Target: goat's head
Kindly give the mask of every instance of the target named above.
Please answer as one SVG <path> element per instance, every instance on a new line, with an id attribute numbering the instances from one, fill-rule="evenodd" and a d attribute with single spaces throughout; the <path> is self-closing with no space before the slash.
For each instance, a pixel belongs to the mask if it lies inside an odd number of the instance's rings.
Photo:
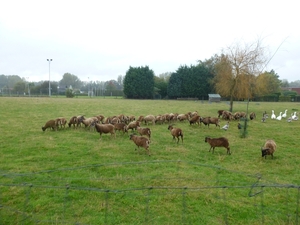
<path id="1" fill-rule="evenodd" d="M 271 149 L 267 148 L 265 150 L 262 146 L 261 150 L 262 154 L 262 157 L 266 157 L 266 155 L 269 155 L 269 150 Z"/>
<path id="2" fill-rule="evenodd" d="M 168 130 L 172 130 L 173 129 L 173 125 L 169 125 L 168 128 Z"/>

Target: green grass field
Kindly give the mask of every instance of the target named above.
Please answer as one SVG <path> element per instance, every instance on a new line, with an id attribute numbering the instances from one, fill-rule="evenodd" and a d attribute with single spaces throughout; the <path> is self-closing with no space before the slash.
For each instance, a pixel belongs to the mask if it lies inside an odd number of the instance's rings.
<path id="1" fill-rule="evenodd" d="M 242 138 L 237 126 L 238 121 L 231 121 L 229 131 L 218 129 L 214 125 L 210 127 L 191 125 L 187 122 L 176 122 L 174 126 L 182 128 L 185 142 L 176 144 L 167 128 L 168 124 L 156 125 L 149 125 L 152 131 L 150 150 L 150 158 L 143 149 L 136 151 L 134 143 L 129 140 L 129 134 L 117 133 L 115 140 L 105 133 L 100 141 L 99 133 L 81 128 L 76 129 L 68 128 L 56 131 L 47 130 L 43 132 L 41 128 L 47 120 L 63 116 L 68 120 L 75 115 L 84 115 L 88 117 L 100 114 L 111 116 L 121 114 L 138 116 L 151 114 L 155 115 L 167 113 L 184 113 L 197 110 L 201 116 L 217 117 L 217 109 L 229 110 L 228 102 L 212 103 L 197 101 L 150 100 L 132 100 L 109 98 L 4 98 L 0 99 L 1 118 L 0 185 L 0 224 L 228 224 L 298 224 L 299 196 L 298 189 L 288 185 L 299 185 L 300 176 L 299 163 L 299 141 L 298 134 L 300 127 L 300 121 L 288 122 L 284 119 L 280 121 L 270 119 L 272 108 L 277 115 L 287 109 L 289 115 L 294 111 L 300 111 L 300 103 L 281 103 L 249 102 L 249 112 L 256 112 L 257 118 L 248 123 L 247 138 Z M 227 156 L 225 148 L 216 148 L 214 154 L 208 151 L 210 147 L 204 140 L 206 136 L 215 137 L 225 136 L 229 139 L 232 154 Z M 274 139 L 278 145 L 273 160 L 269 155 L 266 160 L 261 157 L 261 147 L 267 139 Z M 233 112 L 246 110 L 247 106 L 246 102 L 234 102 Z M 264 111 L 269 112 L 269 119 L 264 123 L 260 122 Z M 255 186 L 256 182 L 267 187 Z M 226 121 L 221 120 L 221 126 L 225 125 Z M 285 185 L 291 188 L 279 188 Z"/>

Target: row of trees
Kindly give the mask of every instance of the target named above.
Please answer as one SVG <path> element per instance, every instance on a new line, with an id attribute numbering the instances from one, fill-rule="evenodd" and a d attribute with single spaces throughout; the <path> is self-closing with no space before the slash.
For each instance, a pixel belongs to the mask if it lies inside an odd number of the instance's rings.
<path id="1" fill-rule="evenodd" d="M 204 61 L 198 61 L 198 65 L 185 66 L 180 66 L 176 72 L 170 74 L 169 79 L 160 79 L 155 77 L 153 72 L 148 66 L 135 68 L 130 67 L 125 76 L 124 83 L 124 95 L 128 98 L 153 98 L 158 93 L 163 97 L 167 97 L 173 99 L 181 97 L 193 97 L 202 98 L 210 93 L 217 93 L 230 100 L 230 110 L 232 110 L 233 100 L 252 99 L 258 96 L 276 94 L 281 91 L 282 82 L 274 70 L 268 71 L 264 71 L 268 61 L 264 54 L 264 49 L 259 41 L 252 44 L 247 44 L 243 45 L 237 44 L 227 48 L 220 55 L 216 55 Z"/>
<path id="2" fill-rule="evenodd" d="M 65 94 L 67 89 L 71 89 L 73 93 L 77 94 L 84 93 L 88 94 L 89 92 L 95 95 L 104 95 L 105 92 L 110 93 L 116 90 L 122 90 L 123 86 L 122 82 L 123 80 L 122 75 L 118 77 L 119 82 L 114 80 L 106 81 L 81 81 L 77 76 L 70 73 L 65 73 L 60 81 L 51 81 L 50 83 L 51 93 L 55 95 L 60 94 Z M 0 93 L 7 95 L 11 94 L 16 95 L 16 94 L 21 95 L 25 94 L 32 95 L 48 95 L 49 91 L 49 81 L 30 82 L 24 78 L 22 78 L 17 75 L 0 75 Z"/>
<path id="3" fill-rule="evenodd" d="M 71 89 L 73 93 L 86 93 L 96 95 L 103 95 L 118 90 L 122 90 L 126 98 L 148 99 L 157 98 L 166 98 L 175 99 L 181 97 L 190 97 L 202 99 L 210 93 L 218 93 L 223 97 L 229 98 L 232 105 L 233 100 L 252 99 L 257 96 L 275 94 L 280 92 L 282 87 L 290 86 L 288 82 L 279 80 L 279 77 L 274 70 L 268 71 L 264 71 L 268 61 L 264 54 L 264 48 L 258 40 L 252 44 L 246 44 L 242 45 L 238 43 L 223 50 L 221 53 L 203 61 L 199 60 L 196 65 L 186 65 L 180 66 L 174 73 L 166 73 L 155 76 L 154 71 L 147 66 L 141 67 L 130 67 L 124 76 L 119 75 L 117 80 L 103 81 L 82 81 L 75 75 L 69 73 L 65 73 L 60 81 L 56 82 L 51 82 L 51 93 L 65 93 L 67 89 Z M 49 91 L 49 81 L 29 82 L 25 79 L 15 75 L 11 76 L 0 75 L 0 86 L 2 93 L 12 91 L 21 93 L 42 94 L 47 94 Z M 290 84 L 296 84 L 296 82 Z"/>

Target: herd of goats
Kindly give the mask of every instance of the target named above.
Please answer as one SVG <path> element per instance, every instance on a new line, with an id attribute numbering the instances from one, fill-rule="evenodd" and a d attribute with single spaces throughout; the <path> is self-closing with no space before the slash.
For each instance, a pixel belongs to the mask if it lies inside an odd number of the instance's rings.
<path id="1" fill-rule="evenodd" d="M 229 121 L 234 120 L 246 119 L 248 115 L 244 112 L 238 112 L 234 113 L 224 110 L 218 110 L 218 117 L 206 117 L 204 118 L 199 115 L 197 111 L 191 112 L 184 114 L 169 113 L 155 116 L 153 115 L 141 116 L 136 119 L 135 116 L 126 116 L 122 114 L 110 117 L 105 117 L 102 115 L 86 118 L 83 115 L 71 117 L 68 122 L 65 117 L 61 117 L 47 121 L 45 125 L 42 128 L 43 132 L 47 129 L 57 130 L 60 128 L 64 128 L 68 123 L 68 127 L 75 127 L 84 126 L 85 128 L 94 129 L 100 134 L 100 140 L 103 134 L 110 134 L 116 137 L 116 130 L 124 133 L 130 131 L 137 131 L 139 135 L 134 134 L 130 134 L 130 140 L 132 140 L 138 148 L 140 147 L 144 148 L 150 157 L 150 152 L 149 148 L 151 135 L 151 129 L 147 127 L 141 127 L 142 124 L 148 125 L 150 123 L 154 125 L 157 124 L 171 123 L 177 121 L 188 121 L 190 125 L 195 124 L 201 125 L 201 123 L 209 127 L 210 124 L 214 124 L 217 127 L 226 131 L 229 127 Z M 210 151 L 214 152 L 215 147 L 223 147 L 227 149 L 227 154 L 231 155 L 228 139 L 224 137 L 214 138 L 206 137 L 205 140 L 210 146 Z M 262 157 L 266 158 L 267 154 L 272 156 L 276 149 L 276 144 L 274 140 L 267 140 L 261 150 L 262 152 Z M 168 129 L 173 137 L 173 141 L 177 139 L 177 144 L 180 140 L 183 144 L 183 130 L 172 125 L 168 125 Z M 282 112 L 276 117 L 273 109 L 272 111 L 271 119 L 275 119 L 280 120 L 287 117 L 287 109 L 282 115 Z M 288 122 L 299 119 L 295 111 L 287 120 Z M 228 121 L 226 125 L 220 128 L 220 118 Z M 256 118 L 256 114 L 252 111 L 249 115 L 249 119 L 252 120 Z M 262 118 L 262 122 L 265 122 L 269 116 L 265 111 Z M 238 129 L 242 128 L 241 124 L 238 122 Z"/>

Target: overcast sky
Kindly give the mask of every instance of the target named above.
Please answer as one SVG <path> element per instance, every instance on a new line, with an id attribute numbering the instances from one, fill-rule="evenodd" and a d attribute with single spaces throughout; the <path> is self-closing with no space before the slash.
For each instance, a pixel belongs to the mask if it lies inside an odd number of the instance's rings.
<path id="1" fill-rule="evenodd" d="M 37 0 L 10 0 L 1 2 L 0 25 L 0 74 L 11 75 L 17 75 L 30 81 L 49 80 L 49 64 L 47 59 L 54 59 L 50 64 L 50 80 L 58 81 L 62 78 L 63 74 L 68 72 L 77 76 L 83 81 L 99 80 L 104 81 L 115 79 L 120 75 L 125 75 L 129 67 L 147 66 L 154 71 L 155 75 L 167 72 L 174 72 L 182 65 L 196 65 L 198 60 L 206 60 L 215 54 L 219 54 L 221 50 L 239 41 L 251 43 L 260 38 L 268 49 L 268 57 L 274 56 L 265 70 L 274 69 L 281 79 L 286 79 L 290 82 L 300 79 L 300 31 L 299 27 L 300 15 L 297 1 L 237 0 L 217 0 L 213 1 L 189 0 L 173 1 L 161 0 L 100 0 L 96 1 L 58 0 L 45 1 Z"/>

